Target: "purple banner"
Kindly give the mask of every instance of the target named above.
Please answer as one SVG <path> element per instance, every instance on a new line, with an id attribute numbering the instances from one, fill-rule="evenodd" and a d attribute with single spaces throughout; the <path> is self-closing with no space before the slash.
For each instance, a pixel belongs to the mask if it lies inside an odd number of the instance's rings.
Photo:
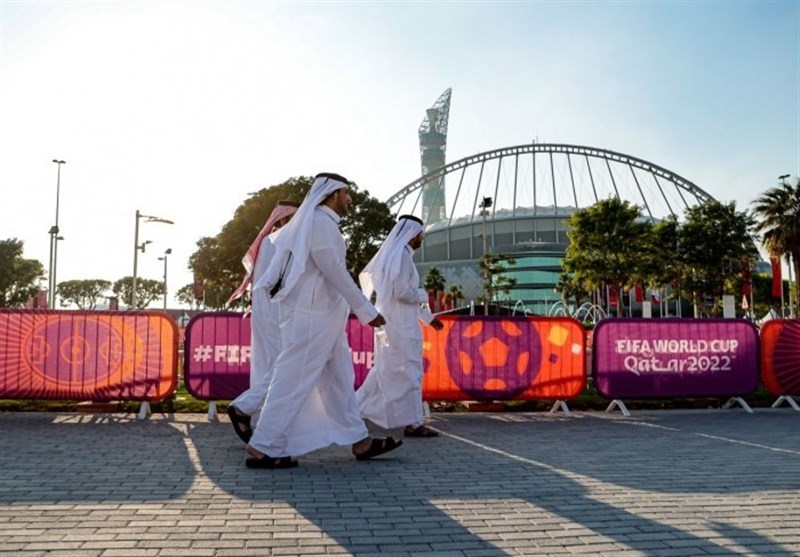
<path id="1" fill-rule="evenodd" d="M 243 318 L 243 314 L 238 312 L 209 312 L 196 315 L 186 326 L 184 349 L 184 378 L 187 390 L 194 397 L 201 400 L 232 400 L 249 387 L 251 340 L 250 317 Z M 372 328 L 361 324 L 355 317 L 350 316 L 346 329 L 353 359 L 355 374 L 355 387 L 360 386 L 373 363 Z"/>
<path id="2" fill-rule="evenodd" d="M 735 319 L 607 319 L 600 322 L 594 330 L 592 361 L 594 386 L 602 396 L 615 399 L 630 398 L 686 397 L 741 396 L 753 392 L 758 384 L 759 341 L 756 328 L 748 321 Z"/>

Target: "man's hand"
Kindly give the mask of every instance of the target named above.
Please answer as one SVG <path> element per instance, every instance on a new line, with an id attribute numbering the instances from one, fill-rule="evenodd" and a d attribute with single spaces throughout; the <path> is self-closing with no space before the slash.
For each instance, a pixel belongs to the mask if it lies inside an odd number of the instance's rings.
<path id="1" fill-rule="evenodd" d="M 441 331 L 444 327 L 444 325 L 442 321 L 435 317 L 434 318 L 430 323 L 431 326 L 437 331 Z"/>
<path id="2" fill-rule="evenodd" d="M 374 327 L 378 327 L 382 326 L 386 324 L 386 321 L 384 317 L 380 314 L 378 314 L 378 316 L 368 323 L 369 326 Z"/>

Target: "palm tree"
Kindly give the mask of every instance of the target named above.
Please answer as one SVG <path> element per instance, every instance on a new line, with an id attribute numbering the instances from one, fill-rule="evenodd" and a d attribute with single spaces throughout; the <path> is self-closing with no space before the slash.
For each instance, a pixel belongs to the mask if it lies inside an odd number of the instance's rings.
<path id="1" fill-rule="evenodd" d="M 756 225 L 756 231 L 761 234 L 764 246 L 772 256 L 780 258 L 786 256 L 794 271 L 795 285 L 794 299 L 795 305 L 793 309 L 794 315 L 800 315 L 800 179 L 795 178 L 794 186 L 783 180 L 782 184 L 767 191 L 760 197 L 754 201 L 754 213 L 760 222 Z"/>
<path id="2" fill-rule="evenodd" d="M 462 289 L 460 285 L 453 283 L 449 288 L 447 294 L 447 298 L 452 301 L 454 307 L 458 307 L 460 300 L 463 300 L 465 297 Z"/>
<path id="3" fill-rule="evenodd" d="M 423 283 L 424 288 L 429 292 L 434 292 L 432 310 L 436 312 L 439 298 L 439 292 L 444 291 L 446 280 L 437 267 L 431 267 L 425 277 Z"/>

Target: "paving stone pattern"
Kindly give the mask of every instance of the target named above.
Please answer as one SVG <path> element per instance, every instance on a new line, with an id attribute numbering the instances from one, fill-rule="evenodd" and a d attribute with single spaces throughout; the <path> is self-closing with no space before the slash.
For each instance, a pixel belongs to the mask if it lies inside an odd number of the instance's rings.
<path id="1" fill-rule="evenodd" d="M 316 556 L 320 555 L 482 557 L 517 555 L 685 557 L 715 555 L 800 556 L 800 413 L 787 409 L 758 409 L 752 416 L 740 410 L 676 410 L 634 413 L 631 418 L 600 412 L 575 412 L 570 416 L 533 413 L 479 414 L 434 414 L 431 424 L 444 433 L 435 439 L 406 439 L 403 447 L 374 461 L 357 462 L 346 448 L 332 447 L 300 458 L 300 467 L 292 470 L 248 470 L 244 465 L 244 450 L 225 416 L 211 423 L 204 414 L 155 415 L 142 422 L 127 414 L 0 413 L 0 554 L 4 557 Z"/>

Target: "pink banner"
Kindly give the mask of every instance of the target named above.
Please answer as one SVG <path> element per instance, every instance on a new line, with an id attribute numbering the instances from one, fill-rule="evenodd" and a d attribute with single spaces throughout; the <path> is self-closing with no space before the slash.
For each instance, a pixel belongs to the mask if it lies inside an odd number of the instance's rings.
<path id="1" fill-rule="evenodd" d="M 186 327 L 184 346 L 184 378 L 187 389 L 192 396 L 201 400 L 232 400 L 249 387 L 249 379 L 251 344 L 251 330 L 250 317 L 243 318 L 243 314 L 236 312 L 209 312 L 196 315 Z M 362 324 L 352 315 L 348 321 L 346 330 L 352 353 L 355 373 L 355 387 L 360 386 L 373 362 L 372 341 L 372 328 Z"/>
<path id="2" fill-rule="evenodd" d="M 755 390 L 758 384 L 758 336 L 756 328 L 748 321 L 736 319 L 607 319 L 600 322 L 594 330 L 592 356 L 594 385 L 602 396 L 610 398 L 699 397 L 746 395 Z"/>

